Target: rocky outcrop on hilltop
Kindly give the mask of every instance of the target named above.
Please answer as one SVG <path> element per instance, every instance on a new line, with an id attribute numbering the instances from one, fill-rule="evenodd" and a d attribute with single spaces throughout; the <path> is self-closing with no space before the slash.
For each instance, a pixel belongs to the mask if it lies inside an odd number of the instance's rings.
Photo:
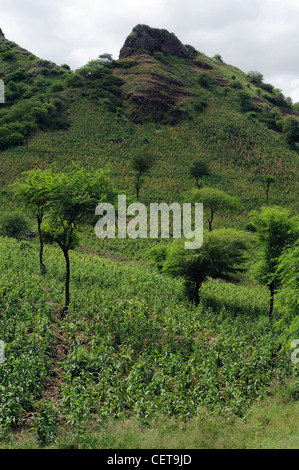
<path id="1" fill-rule="evenodd" d="M 164 29 L 160 29 L 152 28 L 146 25 L 137 25 L 132 32 L 127 38 L 120 52 L 119 58 L 120 59 L 146 53 L 151 55 L 157 52 L 161 52 L 165 54 L 170 54 L 182 58 L 191 59 L 196 55 L 196 51 L 191 46 L 184 46 L 178 38 L 173 34 Z"/>

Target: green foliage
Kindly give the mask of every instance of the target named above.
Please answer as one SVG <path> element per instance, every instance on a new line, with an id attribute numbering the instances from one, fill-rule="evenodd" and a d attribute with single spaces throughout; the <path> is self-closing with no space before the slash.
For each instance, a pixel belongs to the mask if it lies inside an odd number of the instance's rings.
<path id="1" fill-rule="evenodd" d="M 1 127 L 0 128 L 0 149 L 3 150 L 8 148 L 11 147 L 22 145 L 24 144 L 24 136 L 20 133 L 22 132 L 14 132 L 12 128 L 12 126 L 8 126 L 6 125 Z"/>
<path id="2" fill-rule="evenodd" d="M 64 87 L 62 83 L 60 82 L 56 82 L 51 85 L 50 90 L 52 92 L 60 92 L 64 90 Z"/>
<path id="3" fill-rule="evenodd" d="M 161 272 L 165 262 L 167 256 L 167 252 L 169 247 L 167 245 L 159 244 L 150 249 L 146 255 L 148 260 L 150 261 L 150 264 L 158 268 L 159 272 Z"/>
<path id="4" fill-rule="evenodd" d="M 46 402 L 41 402 L 40 407 L 38 414 L 34 418 L 34 426 L 37 437 L 39 443 L 42 447 L 52 443 L 57 433 L 58 423 L 58 412 L 55 407 L 55 403 L 52 401 L 44 401 Z"/>
<path id="5" fill-rule="evenodd" d="M 259 242 L 260 252 L 259 254 L 260 258 L 256 271 L 257 278 L 265 285 L 269 287 L 271 296 L 270 301 L 270 305 L 269 316 L 272 317 L 273 307 L 273 300 L 274 294 L 280 283 L 280 279 L 277 273 L 277 265 L 280 257 L 286 249 L 292 246 L 298 238 L 299 234 L 299 229 L 298 218 L 292 217 L 289 210 L 278 207 L 263 207 L 258 211 L 252 212 L 252 222 L 257 230 L 256 234 Z"/>
<path id="6" fill-rule="evenodd" d="M 204 213 L 209 211 L 208 221 L 209 223 L 209 230 L 211 231 L 215 213 L 222 211 L 235 211 L 240 207 L 240 203 L 238 198 L 229 195 L 221 190 L 209 187 L 204 187 L 204 188 L 192 190 L 190 194 L 191 202 L 196 203 L 203 203 L 203 207 Z"/>
<path id="7" fill-rule="evenodd" d="M 66 87 L 71 88 L 78 88 L 84 86 L 84 81 L 79 73 L 71 73 L 67 75 L 65 79 Z"/>
<path id="8" fill-rule="evenodd" d="M 215 54 L 213 58 L 218 61 L 222 63 L 223 63 L 223 60 L 221 55 L 217 53 L 218 54 Z"/>
<path id="9" fill-rule="evenodd" d="M 189 250 L 185 248 L 181 240 L 177 242 L 168 250 L 162 272 L 177 277 L 184 277 L 190 298 L 195 300 L 197 304 L 199 301 L 199 290 L 202 284 L 207 277 L 218 278 L 227 276 L 230 274 L 235 274 L 244 270 L 245 252 L 249 247 L 249 238 L 248 234 L 236 231 L 232 229 L 221 229 L 211 232 L 204 233 L 202 246 L 200 248 Z"/>
<path id="10" fill-rule="evenodd" d="M 248 72 L 247 76 L 250 82 L 258 86 L 262 86 L 261 85 L 263 81 L 263 74 L 257 71 L 252 71 Z"/>
<path id="11" fill-rule="evenodd" d="M 15 54 L 11 51 L 6 51 L 8 52 L 3 52 L 2 55 L 2 59 L 6 61 L 10 61 L 16 59 L 16 58 Z"/>
<path id="12" fill-rule="evenodd" d="M 283 124 L 283 137 L 286 143 L 290 149 L 295 149 L 296 147 L 296 143 L 299 142 L 299 126 L 298 119 L 294 117 L 289 116 L 284 119 Z"/>
<path id="13" fill-rule="evenodd" d="M 195 159 L 191 164 L 189 168 L 189 173 L 191 177 L 194 177 L 196 182 L 197 188 L 201 188 L 200 187 L 199 179 L 203 176 L 209 175 L 210 172 L 208 164 L 205 160 L 199 159 Z"/>
<path id="14" fill-rule="evenodd" d="M 267 202 L 269 198 L 269 190 L 272 183 L 273 185 L 276 181 L 275 178 L 271 175 L 265 175 L 265 177 L 263 179 L 264 184 L 265 184 L 266 196 Z"/>
<path id="15" fill-rule="evenodd" d="M 251 96 L 249 93 L 243 90 L 241 90 L 238 92 L 238 96 L 240 103 L 240 108 L 241 112 L 247 112 L 256 110 L 256 106 L 252 103 Z"/>
<path id="16" fill-rule="evenodd" d="M 289 345 L 291 340 L 299 338 L 299 281 L 298 277 L 299 255 L 299 244 L 297 241 L 292 248 L 285 251 L 283 255 L 279 258 L 279 262 L 276 270 L 280 280 L 280 289 L 278 290 L 277 299 L 278 305 L 281 312 L 281 319 L 277 321 L 277 326 L 282 334 L 282 342 Z"/>
<path id="17" fill-rule="evenodd" d="M 198 77 L 198 83 L 203 87 L 208 89 L 212 87 L 214 83 L 214 81 L 212 77 L 209 73 L 205 72 L 201 72 Z"/>
<path id="18" fill-rule="evenodd" d="M 85 216 L 92 212 L 94 213 L 95 209 L 100 202 L 114 202 L 115 195 L 109 179 L 103 171 L 88 172 L 74 164 L 67 173 L 50 174 L 50 178 L 46 177 L 47 185 L 42 193 L 38 187 L 37 198 L 40 195 L 47 200 L 46 209 L 49 216 L 47 229 L 43 231 L 44 237 L 51 242 L 56 242 L 63 252 L 66 264 L 65 291 L 65 303 L 61 313 L 65 315 L 68 309 L 70 298 L 69 288 L 70 284 L 70 266 L 69 251 L 75 248 L 78 244 L 78 234 L 76 233 L 79 224 Z"/>
<path id="19" fill-rule="evenodd" d="M 135 181 L 136 197 L 138 201 L 140 189 L 143 182 L 143 178 L 149 171 L 155 163 L 155 155 L 145 150 L 143 153 L 133 155 L 131 162 L 131 166 L 134 171 L 136 176 Z"/>
<path id="20" fill-rule="evenodd" d="M 53 360 L 57 364 L 54 347 L 55 335 L 59 326 L 52 316 L 63 289 L 64 264 L 55 247 L 47 246 L 47 259 L 48 271 L 46 277 L 35 276 L 37 248 L 21 250 L 18 241 L 0 239 L 0 262 L 3 269 L 0 286 L 0 303 L 5 315 L 0 316 L 1 339 L 6 343 L 6 362 L 1 365 L 0 384 L 6 392 L 0 395 L 0 423 L 6 427 L 25 424 L 27 413 L 33 413 L 33 427 L 41 445 L 54 439 L 58 423 L 66 430 L 75 430 L 76 426 L 85 422 L 91 430 L 94 418 L 99 422 L 135 418 L 146 424 L 159 413 L 164 418 L 177 418 L 184 421 L 200 415 L 201 407 L 214 415 L 217 411 L 245 417 L 255 401 L 266 398 L 271 381 L 287 377 L 289 373 L 289 357 L 277 349 L 277 333 L 266 325 L 262 330 L 257 327 L 258 320 L 249 312 L 251 299 L 248 292 L 248 304 L 242 315 L 231 314 L 225 303 L 228 298 L 223 289 L 223 308 L 219 310 L 196 308 L 182 296 L 182 281 L 162 276 L 147 267 L 101 260 L 98 256 L 71 252 L 73 299 L 69 314 L 63 321 L 63 336 L 68 347 L 67 355 L 62 361 L 63 372 L 59 400 L 47 403 L 44 393 L 49 391 L 46 386 L 52 374 Z M 216 292 L 216 297 L 220 303 L 222 295 Z"/>
<path id="21" fill-rule="evenodd" d="M 21 213 L 17 211 L 8 212 L 1 215 L 0 220 L 0 235 L 10 237 L 17 238 L 21 238 L 25 236 L 26 231 L 28 231 L 30 227 L 28 218 Z"/>

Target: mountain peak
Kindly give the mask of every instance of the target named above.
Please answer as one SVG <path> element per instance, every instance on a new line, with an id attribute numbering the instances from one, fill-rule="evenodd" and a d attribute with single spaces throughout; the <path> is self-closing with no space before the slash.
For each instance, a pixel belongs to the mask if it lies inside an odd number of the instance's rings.
<path id="1" fill-rule="evenodd" d="M 5 36 L 1 28 L 0 29 L 0 37 L 3 36 L 1 37 L 5 37 Z"/>
<path id="2" fill-rule="evenodd" d="M 164 29 L 152 28 L 146 25 L 139 24 L 133 28 L 132 33 L 127 38 L 120 52 L 119 59 L 144 53 L 152 55 L 155 52 L 159 52 L 189 59 L 193 58 L 195 54 L 194 50 L 183 45 L 179 39 L 173 34 Z"/>

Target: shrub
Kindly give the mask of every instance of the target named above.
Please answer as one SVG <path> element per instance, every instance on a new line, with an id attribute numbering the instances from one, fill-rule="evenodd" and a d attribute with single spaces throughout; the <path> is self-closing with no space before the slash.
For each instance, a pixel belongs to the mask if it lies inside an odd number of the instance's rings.
<path id="1" fill-rule="evenodd" d="M 12 211 L 14 212 L 9 212 L 2 215 L 0 219 L 0 235 L 4 236 L 16 238 L 22 238 L 29 229 L 29 220 L 23 214 L 16 211 Z"/>
<path id="2" fill-rule="evenodd" d="M 2 55 L 3 60 L 12 60 L 16 58 L 15 54 L 11 51 L 6 51 L 8 52 L 4 52 Z"/>
<path id="3" fill-rule="evenodd" d="M 215 54 L 213 58 L 218 61 L 222 63 L 223 63 L 223 60 L 221 55 L 219 54 Z"/>
<path id="4" fill-rule="evenodd" d="M 289 116 L 284 119 L 283 124 L 283 137 L 286 143 L 289 148 L 294 150 L 296 147 L 296 143 L 299 142 L 299 123 L 298 121 L 295 117 Z"/>
<path id="5" fill-rule="evenodd" d="M 62 84 L 63 83 L 57 82 L 56 82 L 51 85 L 50 90 L 52 92 L 60 92 L 64 90 L 64 88 Z"/>
<path id="6" fill-rule="evenodd" d="M 210 74 L 206 72 L 201 72 L 203 73 L 200 73 L 198 78 L 198 82 L 202 87 L 209 88 L 213 85 L 214 81 Z"/>

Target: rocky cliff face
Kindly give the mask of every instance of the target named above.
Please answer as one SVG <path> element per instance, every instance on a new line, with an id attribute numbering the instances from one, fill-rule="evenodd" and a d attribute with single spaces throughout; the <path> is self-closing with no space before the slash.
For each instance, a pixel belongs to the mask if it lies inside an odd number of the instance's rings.
<path id="1" fill-rule="evenodd" d="M 119 59 L 147 53 L 151 55 L 155 52 L 161 52 L 165 54 L 172 54 L 172 55 L 188 59 L 192 59 L 196 53 L 192 48 L 183 45 L 175 35 L 164 29 L 158 29 L 152 28 L 146 25 L 137 25 L 132 32 L 127 38 L 120 52 Z"/>
<path id="2" fill-rule="evenodd" d="M 0 37 L 3 36 L 1 37 L 5 37 L 3 32 L 1 28 L 0 29 Z"/>

